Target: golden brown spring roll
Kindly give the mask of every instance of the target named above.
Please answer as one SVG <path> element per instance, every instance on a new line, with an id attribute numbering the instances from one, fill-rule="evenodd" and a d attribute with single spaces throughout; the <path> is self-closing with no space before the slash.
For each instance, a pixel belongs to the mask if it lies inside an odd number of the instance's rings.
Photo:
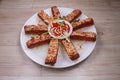
<path id="1" fill-rule="evenodd" d="M 54 64 L 56 63 L 58 51 L 59 48 L 58 39 L 56 39 L 52 38 L 50 41 L 48 52 L 47 56 L 45 60 L 45 64 L 55 65 Z"/>
<path id="2" fill-rule="evenodd" d="M 42 34 L 38 36 L 31 39 L 26 42 L 27 47 L 29 48 L 33 48 L 38 46 L 49 42 L 51 38 L 52 37 L 48 34 Z"/>
<path id="3" fill-rule="evenodd" d="M 48 52 L 47 56 L 45 60 L 45 64 L 55 65 L 54 64 L 56 63 L 58 51 L 59 46 L 58 43 L 58 39 L 53 39 L 53 37 L 50 41 Z M 51 8 L 52 14 L 54 19 L 59 19 L 60 17 L 60 13 L 57 7 L 58 6 L 54 6 L 52 7 Z"/>
<path id="4" fill-rule="evenodd" d="M 94 22 L 92 18 L 85 18 L 87 19 L 76 21 L 77 22 L 72 22 L 73 30 L 75 30 L 85 27 L 89 27 L 89 26 L 94 24 Z"/>
<path id="5" fill-rule="evenodd" d="M 43 20 L 47 25 L 50 24 L 53 19 L 52 17 L 51 17 L 46 13 L 42 10 L 38 13 L 39 18 Z"/>
<path id="6" fill-rule="evenodd" d="M 96 41 L 96 33 L 92 32 L 76 32 L 74 31 L 70 36 L 71 39 L 81 40 L 90 41 Z"/>
<path id="7" fill-rule="evenodd" d="M 82 12 L 78 9 L 73 10 L 70 14 L 69 14 L 65 16 L 65 20 L 69 22 L 72 22 L 73 21 L 80 16 Z"/>
<path id="8" fill-rule="evenodd" d="M 59 8 L 58 10 L 57 6 L 52 6 L 54 7 L 51 7 L 52 14 L 54 19 L 58 19 L 62 16 L 60 16 Z"/>
<path id="9" fill-rule="evenodd" d="M 25 25 L 24 30 L 25 30 L 25 34 L 40 34 L 48 31 L 47 26 L 45 25 Z"/>
<path id="10" fill-rule="evenodd" d="M 79 58 L 80 55 L 79 54 L 75 48 L 71 41 L 66 40 L 62 40 L 62 43 L 68 55 L 71 60 L 75 60 L 75 59 Z"/>

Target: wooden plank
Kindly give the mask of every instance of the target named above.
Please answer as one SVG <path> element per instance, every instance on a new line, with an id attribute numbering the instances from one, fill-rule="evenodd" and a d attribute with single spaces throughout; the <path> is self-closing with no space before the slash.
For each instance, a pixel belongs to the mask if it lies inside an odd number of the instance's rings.
<path id="1" fill-rule="evenodd" d="M 32 76 L 28 77 L 19 77 L 21 76 L 17 77 L 6 76 L 8 77 L 4 76 L 2 76 L 1 79 L 2 80 L 40 80 L 38 79 L 43 80 L 65 80 L 63 79 L 68 80 L 74 80 L 72 78 L 74 77 L 63 76 L 65 77 L 57 77 L 59 76 L 55 77 L 30 77 Z M 77 76 L 73 78 L 76 80 L 119 80 L 119 76 L 106 76 L 102 75 L 104 76 Z M 7 78 L 8 79 L 6 79 L 6 78 Z"/>
<path id="2" fill-rule="evenodd" d="M 29 18 L 34 14 L 37 12 L 31 9 L 0 9 L 0 24 L 24 24 L 27 20 Z"/>
<path id="3" fill-rule="evenodd" d="M 8 46 L 13 45 L 20 45 L 20 33 L 23 25 L 19 24 L 0 24 L 1 27 L 0 28 L 1 32 L 0 30 L 0 38 L 1 36 L 0 40 L 0 44 L 1 46 L 10 45 Z"/>
<path id="4" fill-rule="evenodd" d="M 30 76 L 36 76 L 34 75 L 40 76 L 41 74 L 41 66 L 35 63 L 27 57 L 23 51 L 22 50 L 20 46 L 0 46 L 0 76 L 28 76 L 32 75 Z"/>
<path id="5" fill-rule="evenodd" d="M 73 0 L 43 0 L 0 0 L 0 80 L 8 80 L 12 79 L 13 80 L 19 79 L 20 80 L 24 80 L 29 79 L 27 80 L 39 79 L 43 79 L 40 77 L 75 77 L 79 76 L 79 79 L 90 80 L 94 80 L 92 79 L 99 80 L 119 80 L 120 78 L 120 44 L 119 46 L 120 38 L 120 31 L 119 33 L 120 27 L 119 28 L 120 22 L 120 4 L 119 6 L 120 0 Z M 26 20 L 34 14 L 40 10 L 46 9 L 54 5 L 62 7 L 66 7 L 76 9 L 76 8 L 81 9 L 83 13 L 87 15 L 88 17 L 92 17 L 94 19 L 98 35 L 96 47 L 95 48 L 91 55 L 84 61 L 76 66 L 64 69 L 56 70 L 58 69 L 51 69 L 43 67 L 33 62 L 27 57 L 21 48 L 19 38 L 20 40 L 20 35 L 21 29 Z"/>
<path id="6" fill-rule="evenodd" d="M 7 0 L 1 0 L 0 3 L 1 3 L 0 8 L 1 9 L 9 9 L 14 8 L 12 9 L 17 8 L 32 8 L 32 6 L 33 0 L 9 0 L 11 1 Z"/>

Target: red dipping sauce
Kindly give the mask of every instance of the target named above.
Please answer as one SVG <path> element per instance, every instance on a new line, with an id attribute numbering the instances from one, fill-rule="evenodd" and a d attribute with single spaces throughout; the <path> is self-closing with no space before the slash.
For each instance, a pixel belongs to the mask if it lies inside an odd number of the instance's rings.
<path id="1" fill-rule="evenodd" d="M 63 20 L 57 20 L 59 21 L 52 22 L 48 29 L 50 34 L 52 37 L 61 39 L 67 37 L 71 34 L 72 30 L 71 24 Z"/>

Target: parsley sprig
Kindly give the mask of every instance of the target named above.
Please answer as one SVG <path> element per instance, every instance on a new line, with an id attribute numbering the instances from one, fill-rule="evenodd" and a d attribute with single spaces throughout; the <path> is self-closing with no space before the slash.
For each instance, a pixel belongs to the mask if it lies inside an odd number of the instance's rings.
<path id="1" fill-rule="evenodd" d="M 63 20 L 65 19 L 65 16 L 64 16 L 59 19 Z"/>
<path id="2" fill-rule="evenodd" d="M 77 19 L 72 22 L 79 22 L 80 20 L 81 19 Z"/>

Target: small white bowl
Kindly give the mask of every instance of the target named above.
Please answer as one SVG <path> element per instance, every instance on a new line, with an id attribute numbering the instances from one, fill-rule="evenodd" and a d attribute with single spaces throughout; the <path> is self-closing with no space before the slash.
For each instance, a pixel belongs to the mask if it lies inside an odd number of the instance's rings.
<path id="1" fill-rule="evenodd" d="M 68 38 L 71 34 L 73 30 L 73 27 L 72 26 L 68 21 L 64 20 L 56 20 L 52 21 L 48 27 L 48 32 L 50 35 L 51 36 L 54 38 L 59 39 L 61 39 Z M 59 22 L 63 22 L 63 21 L 67 24 L 68 24 L 70 28 L 70 31 L 67 35 L 63 36 L 58 36 L 58 37 L 53 35 L 50 30 L 52 25 L 52 23 Z"/>

